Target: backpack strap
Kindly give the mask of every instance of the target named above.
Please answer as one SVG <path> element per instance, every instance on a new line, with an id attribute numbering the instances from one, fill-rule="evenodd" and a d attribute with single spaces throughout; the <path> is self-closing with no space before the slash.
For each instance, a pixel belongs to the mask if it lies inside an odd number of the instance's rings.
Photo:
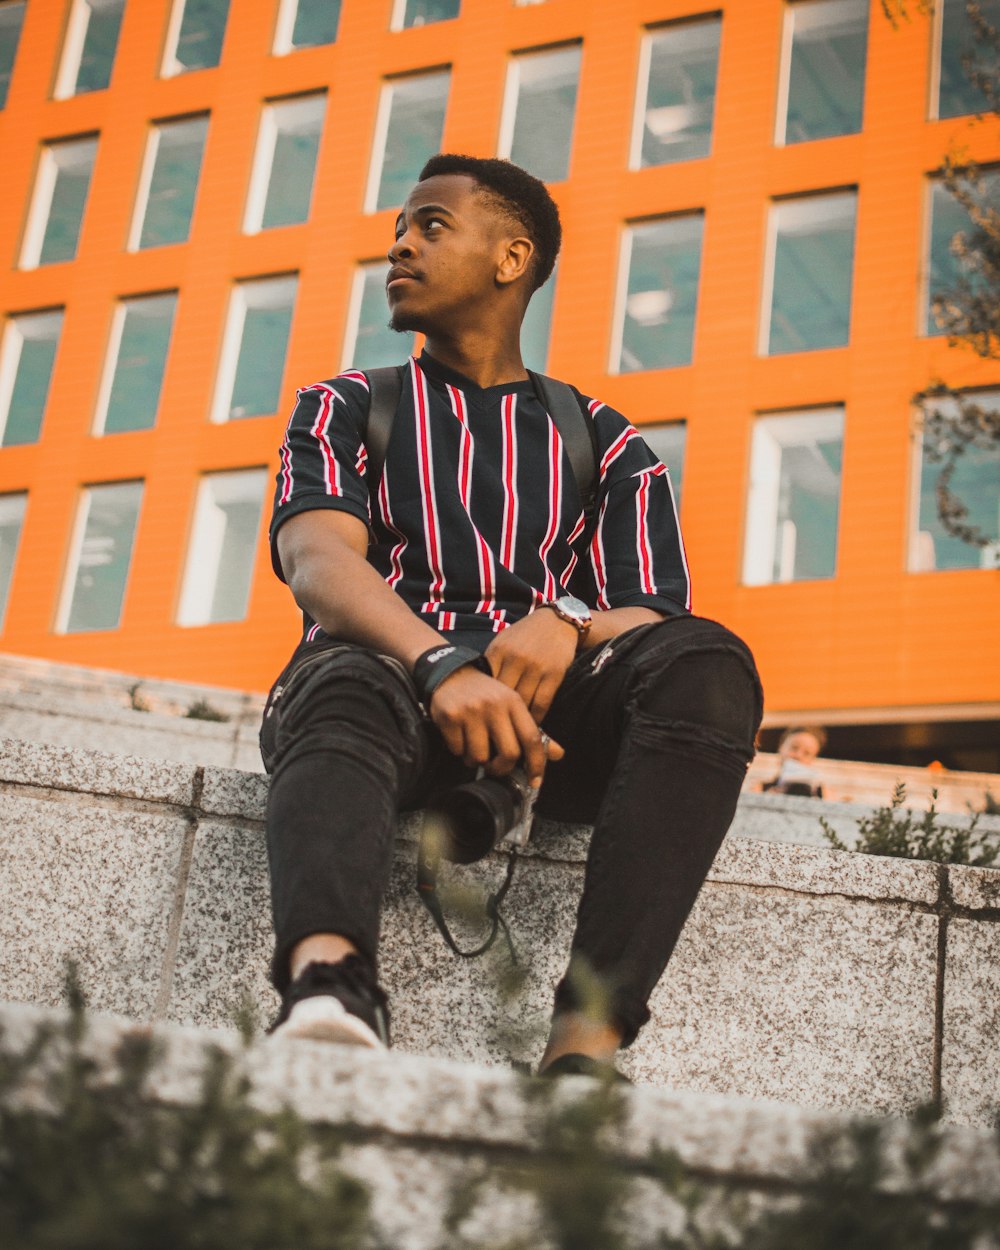
<path id="1" fill-rule="evenodd" d="M 373 498 L 381 479 L 395 415 L 401 398 L 405 365 L 400 365 L 366 370 L 370 394 L 369 408 L 364 433 L 364 440 L 367 452 L 366 478 Z"/>
<path id="2" fill-rule="evenodd" d="M 585 518 L 585 531 L 589 531 L 596 507 L 599 457 L 593 419 L 581 395 L 565 382 L 528 370 L 537 397 L 552 419 L 565 446 L 583 505 Z"/>

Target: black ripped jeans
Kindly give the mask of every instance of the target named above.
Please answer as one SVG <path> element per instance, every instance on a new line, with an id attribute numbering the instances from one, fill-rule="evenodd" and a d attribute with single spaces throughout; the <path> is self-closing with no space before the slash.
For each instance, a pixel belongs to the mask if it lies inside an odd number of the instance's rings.
<path id="1" fill-rule="evenodd" d="M 537 809 L 553 819 L 594 824 L 568 973 L 556 990 L 556 1011 L 579 1007 L 576 969 L 599 981 L 609 996 L 611 1015 L 629 1045 L 649 1016 L 647 1005 L 731 822 L 762 712 L 762 692 L 751 654 L 740 639 L 713 621 L 681 616 L 629 631 L 573 661 L 543 726 L 567 751 L 564 760 L 549 765 Z M 321 931 L 343 935 L 376 964 L 381 904 L 390 872 L 398 812 L 421 806 L 430 792 L 462 771 L 419 706 L 408 677 L 399 666 L 360 647 L 320 642 L 300 646 L 270 694 L 261 731 L 262 755 L 272 779 L 266 815 L 276 944 L 272 976 L 279 991 L 288 983 L 288 954 L 302 938 Z"/>

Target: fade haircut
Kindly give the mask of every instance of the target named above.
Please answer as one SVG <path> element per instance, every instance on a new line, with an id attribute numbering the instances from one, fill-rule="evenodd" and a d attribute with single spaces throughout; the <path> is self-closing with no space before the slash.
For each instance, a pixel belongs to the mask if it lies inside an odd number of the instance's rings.
<path id="1" fill-rule="evenodd" d="M 533 292 L 543 285 L 552 273 L 561 245 L 562 232 L 558 209 L 544 183 L 520 167 L 507 160 L 495 158 L 480 158 L 464 155 L 439 153 L 428 160 L 419 174 L 418 182 L 440 175 L 467 175 L 476 181 L 484 194 L 501 214 L 515 222 L 529 237 L 535 248 L 531 278 Z"/>

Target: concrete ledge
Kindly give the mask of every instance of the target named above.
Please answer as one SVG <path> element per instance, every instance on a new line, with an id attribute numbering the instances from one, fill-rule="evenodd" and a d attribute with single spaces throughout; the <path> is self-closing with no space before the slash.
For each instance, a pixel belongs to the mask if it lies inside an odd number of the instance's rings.
<path id="1" fill-rule="evenodd" d="M 309 1122 L 350 1130 L 341 1164 L 373 1187 L 373 1210 L 387 1243 L 399 1250 L 438 1250 L 449 1241 L 441 1225 L 449 1194 L 473 1172 L 538 1156 L 543 1107 L 524 1079 L 502 1069 L 314 1043 L 263 1041 L 244 1050 L 232 1032 L 159 1025 L 153 1031 L 161 1049 L 149 1082 L 150 1096 L 162 1105 L 186 1105 L 198 1095 L 200 1075 L 210 1049 L 220 1048 L 234 1056 L 239 1070 L 249 1076 L 252 1101 L 267 1111 L 289 1106 Z M 649 1245 L 656 1232 L 669 1228 L 678 1208 L 663 1191 L 640 1173 L 653 1150 L 671 1150 L 700 1182 L 718 1191 L 765 1200 L 794 1195 L 810 1162 L 810 1146 L 820 1134 L 844 1132 L 850 1117 L 778 1103 L 665 1090 L 623 1089 L 621 1123 L 603 1133 L 604 1149 L 633 1174 L 628 1220 Z M 944 1131 L 941 1150 L 926 1179 L 928 1195 L 939 1201 L 985 1204 L 1000 1200 L 1000 1146 L 992 1133 L 953 1127 Z M 59 1024 L 65 1013 L 0 1004 L 0 1053 L 23 1054 L 38 1026 Z M 113 1050 L 137 1028 L 132 1021 L 91 1015 L 83 1048 L 110 1075 Z M 899 1121 L 883 1126 L 889 1168 L 882 1184 L 886 1193 L 906 1193 L 911 1183 L 902 1164 L 908 1129 Z M 514 1211 L 497 1204 L 495 1191 L 487 1199 L 493 1234 L 533 1233 L 538 1213 L 522 1204 Z M 552 1090 L 556 1106 L 565 1106 L 591 1091 L 593 1082 L 575 1077 Z M 546 1248 L 549 1243 L 538 1235 L 531 1243 Z"/>
<path id="2" fill-rule="evenodd" d="M 988 1123 L 1000 1102 L 1000 1072 L 995 1061 L 1000 1018 L 1000 872 L 890 860 L 738 836 L 749 811 L 758 823 L 767 809 L 815 825 L 817 802 L 747 795 L 651 1005 L 653 1019 L 623 1063 L 641 1083 L 885 1114 L 905 1112 L 942 1094 L 954 1122 Z M 266 1021 L 276 1001 L 265 979 L 272 941 L 262 818 L 267 782 L 260 776 L 6 742 L 0 745 L 6 896 L 0 915 L 0 998 L 57 1004 L 64 957 L 76 957 L 94 1005 L 142 1020 L 161 1019 L 206 1026 L 224 1026 L 246 994 Z M 507 901 L 506 913 L 529 976 L 520 998 L 504 1004 L 497 992 L 503 961 L 459 961 L 444 947 L 413 890 L 416 820 L 403 821 L 383 927 L 382 977 L 392 995 L 396 1044 L 400 1050 L 497 1065 L 538 1059 L 554 984 L 563 971 L 583 876 L 588 830 L 540 823 Z M 502 878 L 503 855 L 454 876 L 480 887 Z"/>

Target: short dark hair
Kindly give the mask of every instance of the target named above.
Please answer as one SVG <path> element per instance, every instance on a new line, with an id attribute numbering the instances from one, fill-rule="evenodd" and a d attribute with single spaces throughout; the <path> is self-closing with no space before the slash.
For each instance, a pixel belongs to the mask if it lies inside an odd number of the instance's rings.
<path id="1" fill-rule="evenodd" d="M 534 270 L 532 277 L 532 291 L 543 285 L 551 274 L 561 246 L 562 232 L 558 209 L 545 184 L 522 168 L 507 160 L 496 158 L 480 158 L 464 155 L 440 153 L 429 159 L 420 172 L 418 181 L 441 175 L 466 175 L 472 177 L 494 201 L 500 211 L 516 220 L 529 236 L 535 247 Z"/>

